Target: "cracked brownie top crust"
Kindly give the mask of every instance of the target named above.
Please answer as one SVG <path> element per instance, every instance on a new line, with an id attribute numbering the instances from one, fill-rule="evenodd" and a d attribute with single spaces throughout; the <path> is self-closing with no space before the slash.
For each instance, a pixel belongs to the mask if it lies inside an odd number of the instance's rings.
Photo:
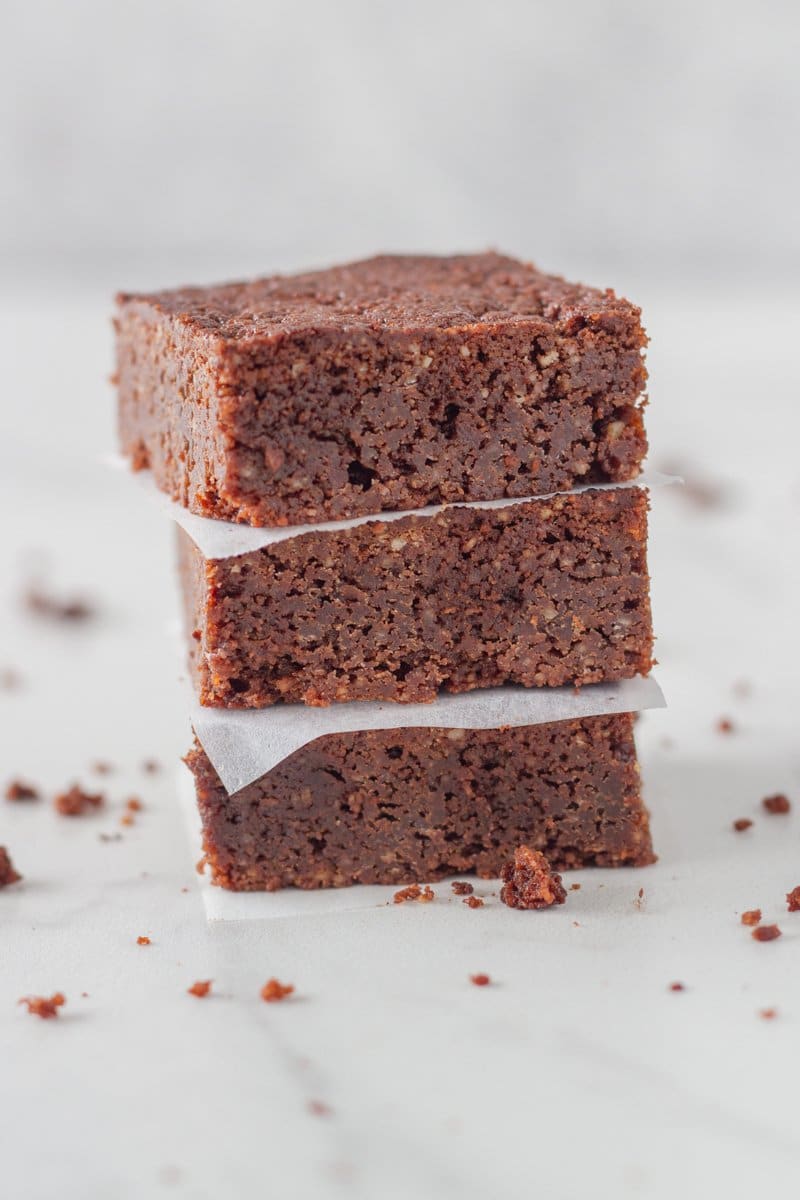
<path id="1" fill-rule="evenodd" d="M 116 322 L 121 444 L 135 468 L 151 467 L 160 486 L 197 513 L 259 525 L 297 524 L 454 501 L 540 494 L 584 482 L 633 479 L 647 448 L 641 417 L 645 339 L 638 308 L 613 293 L 566 282 L 496 253 L 445 258 L 386 256 L 325 271 L 210 287 L 120 296 Z"/>
<path id="2" fill-rule="evenodd" d="M 541 272 L 533 266 L 493 252 L 449 257 L 386 255 L 320 271 L 202 287 L 186 287 L 139 296 L 122 294 L 120 301 L 143 300 L 181 323 L 227 341 L 248 342 L 275 339 L 281 335 L 310 333 L 323 329 L 374 331 L 381 328 L 400 331 L 467 330 L 478 325 L 519 324 L 535 319 L 544 327 L 571 326 L 577 330 L 587 321 L 600 319 L 610 327 L 613 321 L 627 322 L 638 310 L 608 289 L 604 291 Z"/>

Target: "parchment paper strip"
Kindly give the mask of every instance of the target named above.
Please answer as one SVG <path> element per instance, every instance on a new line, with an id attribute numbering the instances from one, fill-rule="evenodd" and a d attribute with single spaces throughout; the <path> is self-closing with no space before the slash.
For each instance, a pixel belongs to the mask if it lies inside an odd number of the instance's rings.
<path id="1" fill-rule="evenodd" d="M 617 683 L 588 685 L 577 691 L 572 687 L 527 689 L 519 687 L 484 689 L 456 695 L 446 694 L 431 703 L 406 704 L 367 702 L 343 703 L 322 707 L 299 705 L 278 705 L 263 710 L 232 710 L 204 708 L 194 702 L 191 716 L 195 733 L 230 795 L 256 780 L 304 745 L 326 734 L 393 728 L 444 728 L 487 729 L 532 725 L 587 716 L 636 711 L 665 706 L 664 696 L 654 677 L 634 678 Z"/>
<path id="2" fill-rule="evenodd" d="M 295 526 L 259 528 L 198 516 L 171 500 L 157 488 L 149 471 L 134 472 L 134 478 L 145 494 L 186 531 L 207 559 L 232 557 L 266 547 L 297 536 L 318 531 L 341 531 L 374 521 L 391 522 L 407 517 L 429 517 L 453 507 L 496 509 L 533 501 L 543 501 L 557 494 L 570 494 L 566 492 L 535 496 L 430 506 L 414 510 L 380 513 L 352 519 Z M 594 489 L 605 490 L 632 486 L 652 489 L 681 481 L 676 477 L 649 470 L 627 483 L 589 484 L 571 490 L 576 493 Z M 106 461 L 116 467 L 127 467 L 126 460 L 119 456 L 109 456 Z"/>

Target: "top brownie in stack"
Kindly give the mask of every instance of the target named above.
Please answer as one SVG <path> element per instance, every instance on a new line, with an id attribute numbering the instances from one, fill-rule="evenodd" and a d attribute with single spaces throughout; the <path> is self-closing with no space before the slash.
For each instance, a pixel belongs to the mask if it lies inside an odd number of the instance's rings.
<path id="1" fill-rule="evenodd" d="M 135 468 L 150 467 L 159 486 L 197 514 L 258 525 L 294 525 L 457 501 L 536 495 L 591 482 L 624 481 L 636 477 L 647 448 L 641 413 L 646 373 L 642 357 L 645 340 L 638 308 L 615 294 L 570 283 L 509 258 L 489 253 L 454 257 L 385 256 L 325 271 L 225 285 L 119 297 L 116 324 L 121 446 Z"/>

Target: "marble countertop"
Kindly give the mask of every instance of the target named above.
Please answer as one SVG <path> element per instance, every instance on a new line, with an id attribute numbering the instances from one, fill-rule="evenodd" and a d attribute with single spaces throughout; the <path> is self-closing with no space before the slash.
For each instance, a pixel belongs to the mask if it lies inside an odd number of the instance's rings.
<path id="1" fill-rule="evenodd" d="M 0 691 L 0 779 L 29 778 L 50 794 L 75 780 L 100 785 L 110 798 L 104 812 L 69 822 L 45 804 L 0 805 L 0 835 L 26 879 L 0 894 L 0 1164 L 4 1193 L 16 1200 L 135 1200 L 163 1195 L 195 1200 L 250 1195 L 374 1198 L 595 1197 L 636 1198 L 790 1196 L 800 1189 L 796 1064 L 800 1056 L 800 914 L 787 914 L 784 895 L 800 881 L 800 750 L 798 744 L 800 423 L 795 362 L 798 326 L 787 299 L 657 293 L 642 298 L 652 339 L 650 429 L 653 466 L 685 472 L 688 486 L 659 492 L 652 512 L 651 553 L 660 676 L 671 708 L 643 716 L 638 737 L 659 862 L 646 870 L 573 873 L 582 886 L 559 911 L 524 915 L 493 902 L 471 911 L 442 889 L 433 904 L 236 923 L 206 922 L 175 784 L 175 764 L 189 744 L 188 721 L 168 623 L 175 604 L 170 530 L 124 476 L 101 463 L 114 440 L 106 297 L 90 295 L 0 302 L 2 316 L 0 669 L 18 671 L 20 686 Z M 94 619 L 71 626 L 31 614 L 20 599 L 34 580 L 60 595 L 84 594 L 97 607 Z M 19 996 L 58 990 L 68 997 L 58 1021 L 39 1022 L 16 1004 Z M 782 939 L 759 945 L 739 922 L 740 911 L 754 906 L 782 926 Z M 266 1006 L 258 991 L 270 975 L 297 986 L 291 1001 Z M 760 799 L 780 791 L 795 801 L 791 816 L 765 816 Z M 185 992 L 196 979 L 214 979 L 212 995 L 201 1002 Z M 131 794 L 145 805 L 131 828 L 119 824 Z M 115 764 L 113 775 L 92 776 L 97 758 Z M 477 989 L 468 976 L 488 971 L 493 985 Z M 732 832 L 737 817 L 754 818 L 747 833 Z M 149 757 L 163 765 L 155 775 L 141 769 Z"/>

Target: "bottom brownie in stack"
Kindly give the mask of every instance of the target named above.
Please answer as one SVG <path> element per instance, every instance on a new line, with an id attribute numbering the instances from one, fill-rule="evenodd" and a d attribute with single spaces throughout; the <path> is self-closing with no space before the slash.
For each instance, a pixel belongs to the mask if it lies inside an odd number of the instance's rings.
<path id="1" fill-rule="evenodd" d="M 214 883 L 236 891 L 274 890 L 289 886 L 309 889 L 357 884 L 392 884 L 434 880 L 465 871 L 492 878 L 521 842 L 545 852 L 554 867 L 645 865 L 654 861 L 633 738 L 634 713 L 624 713 L 495 730 L 409 728 L 330 734 L 308 743 L 251 784 L 230 796 L 198 741 L 185 760 L 194 774 L 206 855 Z"/>

